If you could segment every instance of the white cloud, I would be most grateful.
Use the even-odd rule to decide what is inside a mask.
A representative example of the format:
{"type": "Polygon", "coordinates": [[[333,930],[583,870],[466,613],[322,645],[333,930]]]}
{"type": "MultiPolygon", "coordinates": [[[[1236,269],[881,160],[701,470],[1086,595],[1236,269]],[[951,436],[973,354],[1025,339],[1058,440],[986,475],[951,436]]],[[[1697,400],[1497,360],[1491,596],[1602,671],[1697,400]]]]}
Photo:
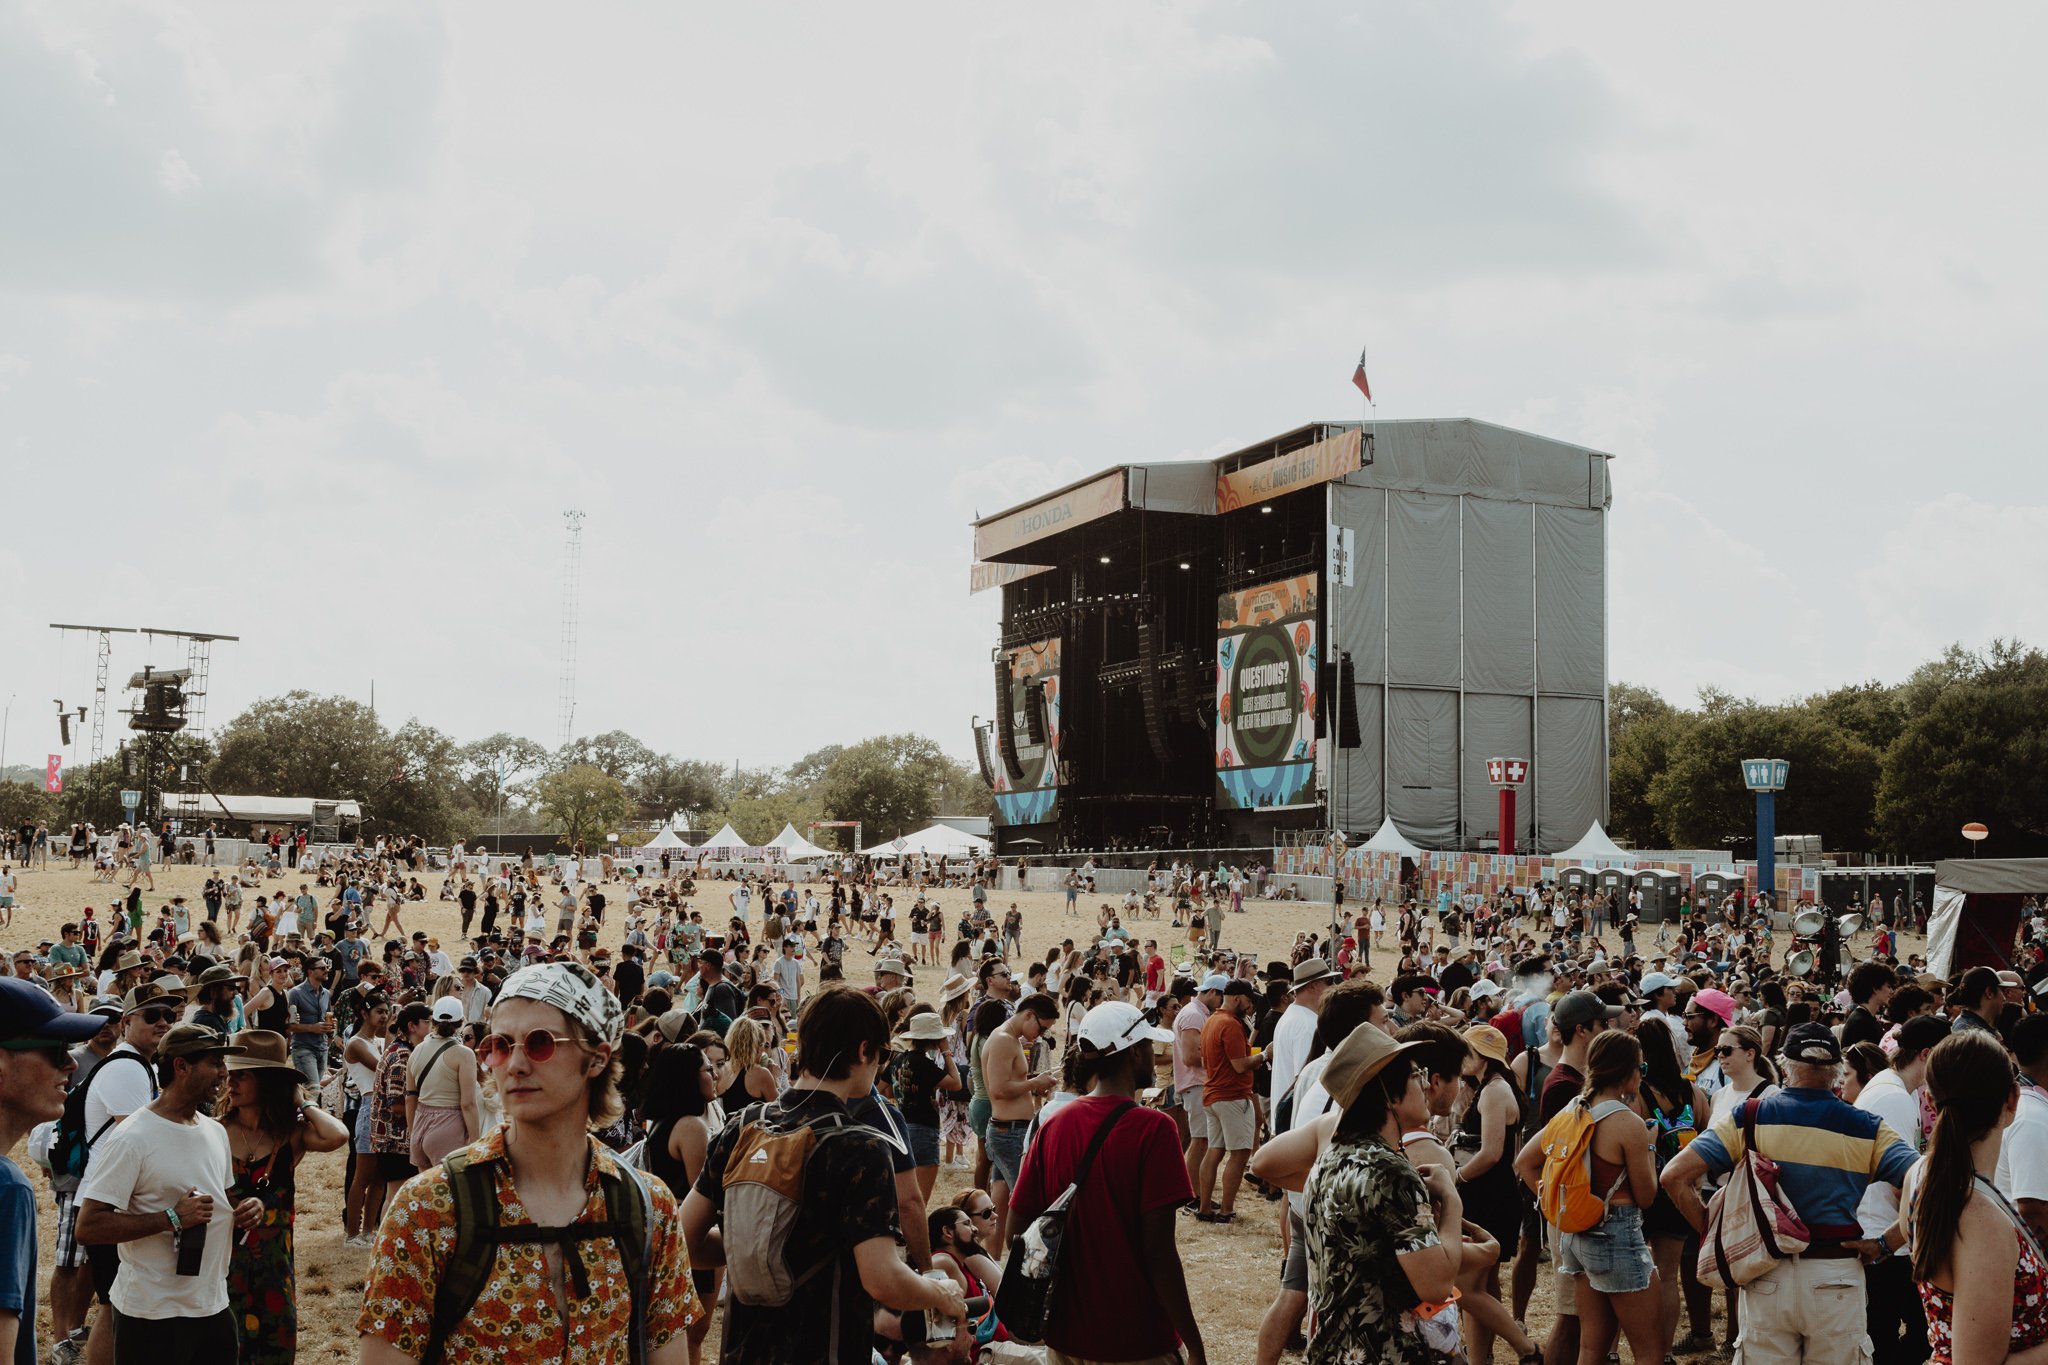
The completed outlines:
{"type": "Polygon", "coordinates": [[[175,195],[182,195],[197,187],[200,182],[199,177],[176,148],[165,150],[159,164],[159,182],[166,192],[175,195]]]}

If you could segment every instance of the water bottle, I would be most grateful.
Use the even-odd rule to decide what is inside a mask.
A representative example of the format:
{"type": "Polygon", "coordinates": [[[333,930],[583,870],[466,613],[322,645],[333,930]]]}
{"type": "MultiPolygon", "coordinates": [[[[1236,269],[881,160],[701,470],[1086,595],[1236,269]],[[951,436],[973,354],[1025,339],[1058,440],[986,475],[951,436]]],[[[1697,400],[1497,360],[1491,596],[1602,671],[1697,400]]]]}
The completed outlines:
{"type": "MultiPolygon", "coordinates": [[[[182,1227],[176,1235],[176,1275],[188,1277],[200,1274],[209,1224],[189,1224],[182,1227]]],[[[201,1191],[193,1190],[192,1194],[197,1195],[201,1191]]]]}
{"type": "MultiPolygon", "coordinates": [[[[926,1310],[927,1322],[927,1340],[936,1341],[950,1340],[956,1331],[953,1319],[936,1309],[926,1310]]],[[[950,1277],[942,1271],[926,1271],[924,1277],[943,1285],[950,1284],[950,1277]]]]}

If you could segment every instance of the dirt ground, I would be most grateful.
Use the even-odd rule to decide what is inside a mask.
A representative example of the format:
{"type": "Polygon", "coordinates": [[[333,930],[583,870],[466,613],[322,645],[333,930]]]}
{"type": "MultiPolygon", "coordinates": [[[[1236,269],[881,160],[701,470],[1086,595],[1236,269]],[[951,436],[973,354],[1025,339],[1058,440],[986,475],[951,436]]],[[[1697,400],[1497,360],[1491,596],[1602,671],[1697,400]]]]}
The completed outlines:
{"type": "MultiPolygon", "coordinates": [[[[1240,1218],[1228,1227],[1182,1222],[1181,1250],[1209,1357],[1220,1364],[1252,1360],[1258,1324],[1277,1284],[1280,1250],[1278,1208],[1247,1189],[1238,1206],[1240,1218]]],[[[309,1360],[353,1359],[360,1279],[368,1253],[342,1245],[342,1154],[310,1157],[300,1171],[297,1246],[301,1354],[309,1360]]],[[[0,931],[0,949],[32,946],[91,904],[104,922],[116,888],[91,882],[89,871],[60,868],[23,872],[13,923],[0,931]]],[[[1226,924],[1223,946],[1254,953],[1261,962],[1286,957],[1298,933],[1328,926],[1328,904],[1256,903],[1226,924]]],[[[1069,917],[1059,892],[1029,892],[992,895],[989,905],[999,913],[1014,901],[1024,913],[1026,951],[1037,958],[1068,936],[1083,944],[1094,931],[1094,910],[1084,902],[1081,916],[1069,917]]],[[[432,901],[407,908],[405,925],[437,935],[452,948],[460,925],[456,905],[432,901]]],[[[197,907],[205,869],[177,867],[156,871],[157,894],[145,898],[151,911],[177,893],[197,907]]],[[[1125,925],[1140,939],[1156,937],[1164,950],[1185,937],[1164,917],[1125,925]]],[[[728,884],[708,883],[694,903],[713,924],[726,914],[728,884]]],[[[1551,1322],[1550,1292],[1546,1273],[1526,1318],[1539,1341],[1551,1322]]],[[[54,1205],[43,1190],[42,1264],[46,1272],[54,1257],[54,1205]]],[[[945,1202],[967,1187],[966,1173],[942,1168],[933,1201],[945,1202]]],[[[869,958],[857,944],[846,959],[848,979],[860,985],[869,958]]],[[[951,919],[969,902],[966,890],[937,892],[951,919]]],[[[612,914],[604,942],[616,950],[623,933],[621,916],[612,914]]],[[[923,967],[917,984],[935,990],[944,970],[923,967]]],[[[22,1150],[13,1157],[41,1181],[22,1150]]],[[[42,1316],[43,1341],[50,1340],[46,1301],[42,1316]]],[[[298,878],[290,877],[278,884],[295,889],[298,878]]],[[[1512,1360],[1503,1344],[1496,1354],[1512,1360]]]]}

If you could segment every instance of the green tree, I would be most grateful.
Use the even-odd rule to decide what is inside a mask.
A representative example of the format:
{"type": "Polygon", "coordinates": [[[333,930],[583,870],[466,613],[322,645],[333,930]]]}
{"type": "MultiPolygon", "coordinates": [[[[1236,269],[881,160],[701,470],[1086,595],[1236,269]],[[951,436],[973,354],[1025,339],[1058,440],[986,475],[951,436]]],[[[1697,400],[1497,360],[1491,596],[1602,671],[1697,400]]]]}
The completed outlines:
{"type": "Polygon", "coordinates": [[[1884,757],[1877,795],[1876,824],[1883,839],[1916,856],[1961,856],[1960,825],[1975,820],[1989,825],[1997,851],[2009,855],[2048,852],[2048,680],[2025,680],[2035,669],[2021,660],[2017,666],[1982,669],[1944,686],[1906,726],[1884,757]]]}
{"type": "Polygon", "coordinates": [[[449,842],[459,829],[456,795],[459,783],[459,749],[451,737],[416,720],[410,720],[387,740],[386,750],[391,770],[389,777],[366,797],[365,816],[373,830],[419,835],[432,842],[449,842]]]}
{"type": "Polygon", "coordinates": [[[387,734],[368,707],[351,699],[300,690],[254,703],[222,729],[207,781],[219,793],[369,800],[398,771],[387,734]]]}
{"type": "Polygon", "coordinates": [[[1843,686],[1809,699],[1806,706],[1823,720],[1846,731],[1881,753],[1894,742],[1903,729],[1907,715],[1898,689],[1875,681],[1843,686]]]}
{"type": "Polygon", "coordinates": [[[1772,706],[1716,696],[1712,708],[1672,745],[1665,766],[1649,782],[1648,798],[1661,828],[1677,846],[1714,848],[1754,846],[1754,798],[1742,784],[1739,765],[1744,758],[1783,758],[1792,762],[1790,787],[1779,798],[1777,825],[1779,832],[1820,834],[1827,848],[1860,848],[1867,843],[1881,758],[1876,749],[1803,705],[1772,706]]]}
{"type": "Polygon", "coordinates": [[[577,764],[543,775],[534,786],[542,816],[563,833],[570,843],[598,839],[624,822],[631,812],[631,802],[623,781],[591,764],[577,764]]]}
{"type": "Polygon", "coordinates": [[[873,841],[917,830],[928,824],[937,812],[937,793],[948,759],[934,742],[921,736],[907,734],[874,737],[844,749],[829,765],[821,794],[823,810],[828,818],[861,820],[866,838],[873,841]]]}
{"type": "Polygon", "coordinates": [[[0,828],[14,829],[24,824],[32,825],[39,821],[55,819],[56,814],[55,806],[49,794],[44,791],[40,782],[18,781],[0,781],[0,828]]]}
{"type": "Polygon", "coordinates": [[[127,785],[117,756],[107,756],[96,762],[64,773],[64,791],[57,799],[60,815],[65,823],[88,822],[103,830],[112,828],[124,819],[124,813],[118,795],[127,785]]]}
{"type": "Polygon", "coordinates": [[[593,737],[580,737],[572,740],[555,754],[553,766],[557,771],[580,765],[592,766],[623,783],[630,783],[658,759],[658,755],[636,738],[622,731],[615,730],[593,737]]]}
{"type": "Polygon", "coordinates": [[[683,760],[660,754],[641,771],[630,787],[640,817],[657,824],[678,811],[701,813],[716,809],[720,803],[725,772],[722,764],[701,760],[683,760]]]}
{"type": "Polygon", "coordinates": [[[477,829],[495,829],[504,807],[524,795],[532,779],[548,762],[549,752],[538,742],[502,731],[464,745],[456,752],[455,761],[460,800],[477,829]]]}

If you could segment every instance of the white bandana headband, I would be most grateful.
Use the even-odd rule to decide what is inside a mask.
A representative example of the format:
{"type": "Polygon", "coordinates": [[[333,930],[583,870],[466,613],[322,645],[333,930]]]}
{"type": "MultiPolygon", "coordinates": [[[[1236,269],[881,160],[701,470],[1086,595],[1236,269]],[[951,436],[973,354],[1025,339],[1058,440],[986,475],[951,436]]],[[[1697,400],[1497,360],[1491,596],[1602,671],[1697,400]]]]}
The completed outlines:
{"type": "Polygon", "coordinates": [[[530,999],[559,1008],[565,1015],[589,1027],[603,1042],[616,1047],[624,1031],[625,1013],[615,995],[605,989],[590,971],[576,962],[550,962],[523,967],[506,978],[497,997],[499,1001],[519,998],[530,999]]]}

